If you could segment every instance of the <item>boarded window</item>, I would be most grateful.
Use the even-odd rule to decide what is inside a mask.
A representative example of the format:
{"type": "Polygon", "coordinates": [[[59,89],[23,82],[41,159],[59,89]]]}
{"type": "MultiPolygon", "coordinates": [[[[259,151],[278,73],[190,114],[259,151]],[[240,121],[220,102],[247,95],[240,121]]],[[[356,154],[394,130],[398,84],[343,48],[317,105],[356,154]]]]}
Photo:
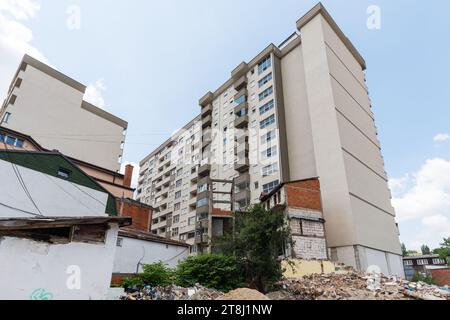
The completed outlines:
{"type": "Polygon", "coordinates": [[[73,231],[72,240],[74,242],[97,243],[106,243],[106,232],[108,229],[108,225],[79,225],[74,227],[73,231]]]}

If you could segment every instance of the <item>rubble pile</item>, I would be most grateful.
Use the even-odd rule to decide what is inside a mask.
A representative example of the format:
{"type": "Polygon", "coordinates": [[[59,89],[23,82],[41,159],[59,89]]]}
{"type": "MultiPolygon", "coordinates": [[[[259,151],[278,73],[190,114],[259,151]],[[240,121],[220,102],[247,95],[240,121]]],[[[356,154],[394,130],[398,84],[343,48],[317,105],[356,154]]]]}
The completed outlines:
{"type": "Polygon", "coordinates": [[[218,290],[208,289],[198,284],[192,288],[185,288],[173,285],[165,287],[156,287],[146,286],[139,290],[136,288],[128,290],[126,294],[120,298],[123,300],[214,300],[218,298],[224,294],[218,290]]]}
{"type": "Polygon", "coordinates": [[[250,289],[244,288],[240,289],[238,289],[231,291],[224,295],[219,297],[217,300],[239,301],[240,300],[270,300],[268,297],[258,291],[250,289]]]}
{"type": "Polygon", "coordinates": [[[350,270],[345,272],[326,275],[322,274],[306,276],[301,279],[291,279],[282,281],[278,283],[279,291],[273,292],[266,295],[273,300],[410,300],[414,299],[427,300],[450,300],[450,291],[446,290],[420,282],[418,283],[412,283],[401,279],[391,278],[376,274],[367,274],[350,270]]]}

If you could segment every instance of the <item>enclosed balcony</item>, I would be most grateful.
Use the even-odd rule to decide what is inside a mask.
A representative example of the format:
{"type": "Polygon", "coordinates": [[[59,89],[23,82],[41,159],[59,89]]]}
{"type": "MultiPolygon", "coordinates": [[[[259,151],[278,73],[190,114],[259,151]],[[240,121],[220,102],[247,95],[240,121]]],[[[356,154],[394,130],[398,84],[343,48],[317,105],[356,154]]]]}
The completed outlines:
{"type": "Polygon", "coordinates": [[[202,128],[204,129],[211,126],[212,122],[212,116],[210,115],[208,115],[203,118],[202,119],[202,128]]]}
{"type": "Polygon", "coordinates": [[[241,77],[234,83],[234,89],[238,91],[244,88],[246,88],[248,81],[246,76],[245,75],[241,77]]]}
{"type": "Polygon", "coordinates": [[[234,124],[236,128],[241,129],[248,127],[249,119],[248,115],[246,115],[236,118],[234,124]]]}
{"type": "Polygon", "coordinates": [[[250,164],[249,163],[249,159],[247,158],[240,158],[235,164],[234,169],[235,167],[235,170],[241,173],[243,173],[248,172],[250,164]]]}
{"type": "Polygon", "coordinates": [[[250,202],[251,196],[250,190],[247,188],[245,189],[238,189],[234,199],[237,202],[246,202],[244,201],[250,202]]]}
{"type": "Polygon", "coordinates": [[[212,106],[213,105],[209,104],[208,105],[202,108],[201,114],[202,118],[206,117],[206,116],[211,114],[212,112],[212,106]]]}
{"type": "Polygon", "coordinates": [[[209,164],[205,164],[201,166],[200,167],[198,171],[198,177],[202,178],[205,177],[209,176],[211,171],[211,165],[209,164]]]}

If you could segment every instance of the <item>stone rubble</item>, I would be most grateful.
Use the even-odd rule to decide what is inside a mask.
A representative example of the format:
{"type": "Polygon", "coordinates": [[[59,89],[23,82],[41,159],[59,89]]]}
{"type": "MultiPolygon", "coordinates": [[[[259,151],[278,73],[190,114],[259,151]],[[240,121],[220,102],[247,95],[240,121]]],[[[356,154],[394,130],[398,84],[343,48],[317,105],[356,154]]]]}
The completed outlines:
{"type": "Polygon", "coordinates": [[[358,272],[350,268],[331,274],[317,274],[304,277],[300,279],[286,279],[276,284],[277,290],[264,295],[254,290],[244,288],[235,290],[225,294],[216,290],[206,288],[198,284],[192,288],[185,288],[173,285],[165,287],[153,287],[147,286],[140,290],[135,289],[129,290],[127,294],[120,299],[125,300],[450,300],[450,289],[429,285],[422,282],[414,283],[401,279],[374,274],[369,274],[358,272]]]}
{"type": "Polygon", "coordinates": [[[411,300],[415,299],[424,300],[450,300],[450,291],[446,290],[420,282],[414,283],[401,279],[374,274],[367,274],[351,270],[348,271],[325,275],[314,275],[306,276],[300,279],[292,279],[284,280],[277,284],[279,291],[272,292],[267,295],[271,300],[411,300]]]}
{"type": "Polygon", "coordinates": [[[198,284],[192,288],[185,288],[173,285],[165,287],[155,287],[147,286],[140,290],[134,289],[128,290],[127,294],[120,299],[125,300],[214,300],[223,295],[223,293],[219,291],[211,289],[208,289],[198,284]]]}

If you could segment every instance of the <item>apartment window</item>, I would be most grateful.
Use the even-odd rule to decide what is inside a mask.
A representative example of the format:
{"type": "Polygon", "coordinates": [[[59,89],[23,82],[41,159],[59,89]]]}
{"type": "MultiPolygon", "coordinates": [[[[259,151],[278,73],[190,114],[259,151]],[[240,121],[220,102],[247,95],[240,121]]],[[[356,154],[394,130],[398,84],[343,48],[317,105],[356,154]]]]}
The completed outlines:
{"type": "Polygon", "coordinates": [[[262,152],[262,156],[264,160],[264,158],[269,158],[277,155],[277,147],[272,147],[262,152]]]}
{"type": "Polygon", "coordinates": [[[204,185],[200,185],[198,188],[198,192],[200,193],[203,192],[208,191],[208,184],[202,184],[204,185]]]}
{"type": "Polygon", "coordinates": [[[247,108],[244,108],[240,109],[240,110],[236,112],[236,116],[238,117],[242,117],[247,115],[248,114],[248,110],[247,108]]]}
{"type": "Polygon", "coordinates": [[[181,198],[181,191],[177,191],[175,194],[175,199],[177,199],[181,198]]]}
{"type": "Polygon", "coordinates": [[[181,203],[175,203],[174,206],[174,211],[180,210],[181,207],[181,203]]]}
{"type": "Polygon", "coordinates": [[[271,182],[267,184],[263,185],[263,192],[265,193],[269,193],[275,189],[279,184],[279,181],[277,180],[272,182],[271,182]]]}
{"type": "Polygon", "coordinates": [[[419,259],[418,261],[417,259],[417,264],[420,265],[428,265],[428,259],[419,259]]]}
{"type": "Polygon", "coordinates": [[[266,76],[261,79],[258,83],[259,87],[260,88],[266,84],[270,81],[271,81],[273,77],[272,72],[270,73],[266,76]]]}
{"type": "Polygon", "coordinates": [[[209,203],[209,202],[208,198],[204,198],[197,201],[197,207],[207,206],[209,203]]]}
{"type": "Polygon", "coordinates": [[[118,247],[122,247],[123,243],[123,238],[119,237],[117,239],[116,246],[118,247]]]}
{"type": "Polygon", "coordinates": [[[245,103],[247,101],[247,97],[244,95],[242,95],[242,96],[236,99],[235,101],[237,105],[242,104],[240,103],[245,103]]]}
{"type": "Polygon", "coordinates": [[[271,116],[267,118],[260,122],[260,128],[263,129],[269,126],[274,123],[275,123],[275,115],[271,115],[271,116]]]}
{"type": "Polygon", "coordinates": [[[269,54],[263,61],[261,61],[258,65],[258,73],[260,74],[264,72],[266,70],[271,67],[271,58],[269,54]]]}
{"type": "Polygon", "coordinates": [[[268,97],[269,96],[273,93],[273,86],[270,87],[259,94],[259,101],[261,101],[268,97]]]}
{"type": "Polygon", "coordinates": [[[9,121],[11,117],[11,113],[10,112],[6,112],[3,118],[3,122],[7,124],[9,121]]]}
{"type": "Polygon", "coordinates": [[[183,173],[183,169],[181,168],[177,170],[176,174],[177,176],[181,176],[183,173]]]}
{"type": "Polygon", "coordinates": [[[180,219],[180,217],[181,216],[177,215],[173,217],[173,223],[179,223],[180,219]]]}
{"type": "Polygon", "coordinates": [[[177,188],[182,186],[182,179],[181,179],[176,182],[176,186],[177,188]]]}
{"type": "Polygon", "coordinates": [[[172,237],[175,237],[179,235],[179,228],[173,228],[172,231],[172,237]]]}
{"type": "Polygon", "coordinates": [[[190,225],[194,225],[195,223],[196,218],[194,217],[192,217],[188,219],[188,223],[189,227],[190,225]]]}
{"type": "Polygon", "coordinates": [[[261,144],[263,144],[267,143],[276,139],[276,132],[275,130],[271,130],[271,131],[261,137],[261,144]]]}
{"type": "Polygon", "coordinates": [[[259,182],[255,182],[254,185],[255,189],[259,189],[259,182]]]}
{"type": "Polygon", "coordinates": [[[195,238],[195,234],[193,231],[192,233],[188,233],[187,238],[190,239],[195,238]]]}
{"type": "Polygon", "coordinates": [[[278,163],[274,163],[274,164],[269,165],[262,168],[262,173],[263,177],[266,177],[274,174],[278,172],[278,163]]]}
{"type": "Polygon", "coordinates": [[[270,101],[261,107],[260,106],[259,112],[260,110],[260,115],[262,115],[270,110],[274,108],[274,101],[272,100],[270,101]]]}

